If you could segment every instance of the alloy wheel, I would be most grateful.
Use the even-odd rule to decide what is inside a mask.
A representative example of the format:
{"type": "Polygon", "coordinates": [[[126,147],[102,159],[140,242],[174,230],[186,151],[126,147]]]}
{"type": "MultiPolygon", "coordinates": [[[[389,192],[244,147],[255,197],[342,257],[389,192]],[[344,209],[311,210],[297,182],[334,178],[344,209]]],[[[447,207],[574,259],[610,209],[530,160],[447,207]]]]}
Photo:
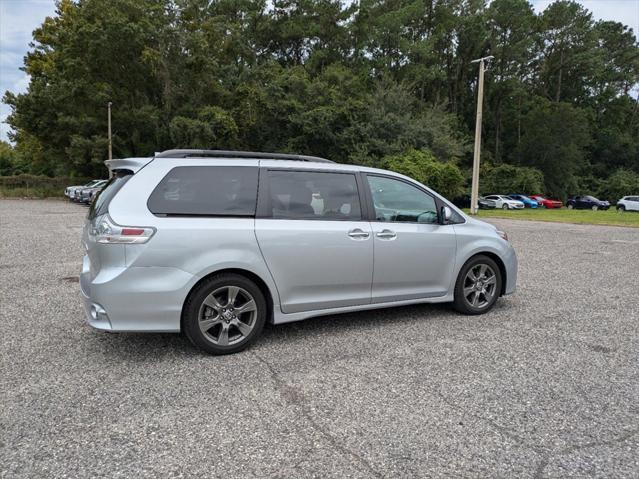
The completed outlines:
{"type": "Polygon", "coordinates": [[[246,289],[236,286],[225,286],[217,289],[207,296],[200,307],[198,317],[198,323],[200,330],[206,339],[217,346],[227,346],[236,344],[244,340],[255,327],[257,316],[257,304],[252,295],[246,289]]]}
{"type": "Polygon", "coordinates": [[[467,303],[471,306],[475,308],[481,309],[489,305],[492,301],[496,294],[497,278],[494,270],[490,265],[479,263],[469,269],[464,279],[463,290],[463,295],[467,303]]]}

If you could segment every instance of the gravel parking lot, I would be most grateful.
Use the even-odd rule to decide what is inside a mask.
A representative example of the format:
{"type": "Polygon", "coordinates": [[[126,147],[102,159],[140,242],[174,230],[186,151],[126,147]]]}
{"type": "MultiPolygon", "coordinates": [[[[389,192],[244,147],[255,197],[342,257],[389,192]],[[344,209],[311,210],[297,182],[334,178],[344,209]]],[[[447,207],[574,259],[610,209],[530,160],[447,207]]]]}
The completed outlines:
{"type": "Polygon", "coordinates": [[[0,473],[2,477],[349,477],[557,477],[562,476],[639,477],[639,229],[501,220],[493,221],[508,232],[520,256],[519,291],[501,300],[493,313],[479,317],[460,316],[445,306],[417,306],[329,317],[268,328],[255,346],[241,354],[222,357],[203,356],[179,335],[116,335],[92,331],[84,322],[77,281],[82,255],[79,236],[86,208],[62,201],[0,200],[0,331],[2,343],[0,373],[0,473]]]}

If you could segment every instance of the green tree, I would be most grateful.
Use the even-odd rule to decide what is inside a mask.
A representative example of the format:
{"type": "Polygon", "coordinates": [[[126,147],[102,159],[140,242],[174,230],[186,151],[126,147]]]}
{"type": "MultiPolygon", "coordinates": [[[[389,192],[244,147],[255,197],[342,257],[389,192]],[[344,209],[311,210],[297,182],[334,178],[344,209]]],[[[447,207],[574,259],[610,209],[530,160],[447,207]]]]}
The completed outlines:
{"type": "Polygon", "coordinates": [[[0,176],[6,176],[14,174],[15,164],[15,152],[13,148],[9,143],[0,140],[0,176]]]}
{"type": "Polygon", "coordinates": [[[590,141],[590,134],[588,117],[583,111],[563,102],[556,103],[541,99],[526,115],[523,120],[523,134],[520,146],[520,154],[523,164],[537,168],[543,173],[547,192],[562,197],[574,192],[576,185],[576,176],[587,166],[586,149],[590,141]]]}

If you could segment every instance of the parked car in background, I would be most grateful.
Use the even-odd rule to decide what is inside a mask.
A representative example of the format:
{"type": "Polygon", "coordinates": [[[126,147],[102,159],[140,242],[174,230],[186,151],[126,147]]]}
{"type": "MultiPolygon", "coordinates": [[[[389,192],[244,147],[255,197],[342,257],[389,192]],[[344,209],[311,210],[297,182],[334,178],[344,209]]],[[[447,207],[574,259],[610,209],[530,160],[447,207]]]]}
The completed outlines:
{"type": "Polygon", "coordinates": [[[617,203],[616,207],[619,212],[630,211],[639,211],[639,195],[637,196],[626,196],[620,199],[617,203]]]}
{"type": "Polygon", "coordinates": [[[478,205],[479,209],[493,209],[497,208],[497,205],[495,201],[481,197],[478,200],[478,205]]]}
{"type": "MultiPolygon", "coordinates": [[[[470,195],[465,195],[456,198],[452,201],[454,205],[460,208],[470,208],[471,204],[471,199],[470,195]]],[[[496,208],[495,202],[491,200],[487,200],[482,197],[478,197],[478,205],[479,209],[492,209],[496,208]]]]}
{"type": "Polygon", "coordinates": [[[440,195],[411,178],[390,171],[332,162],[321,158],[280,154],[195,150],[174,150],[156,154],[154,158],[132,158],[106,161],[114,176],[90,207],[81,238],[86,252],[79,280],[88,322],[93,328],[115,332],[183,332],[195,345],[212,354],[226,354],[242,350],[259,336],[265,322],[284,323],[317,316],[410,304],[452,302],[457,310],[467,315],[489,312],[501,295],[514,293],[517,275],[517,257],[505,234],[490,224],[469,217],[440,195]]]}
{"type": "Polygon", "coordinates": [[[568,200],[566,204],[568,209],[592,209],[593,211],[600,210],[608,210],[611,204],[607,201],[600,200],[592,196],[585,195],[583,196],[576,196],[572,197],[568,200]]]}
{"type": "Polygon", "coordinates": [[[104,180],[96,179],[98,180],[93,180],[84,185],[78,185],[70,186],[65,189],[65,196],[72,200],[76,199],[76,192],[78,192],[78,198],[79,196],[79,190],[86,188],[89,188],[94,186],[99,182],[104,180]]]}
{"type": "Polygon", "coordinates": [[[90,203],[95,195],[105,186],[108,180],[101,180],[92,187],[84,188],[80,190],[79,202],[86,204],[90,203]]]}
{"type": "Polygon", "coordinates": [[[529,196],[536,201],[540,207],[551,209],[558,208],[562,208],[564,203],[559,200],[549,199],[540,195],[533,195],[529,196]]]}
{"type": "Polygon", "coordinates": [[[523,202],[525,207],[531,208],[535,208],[539,207],[537,201],[527,196],[519,194],[509,194],[508,196],[513,199],[523,202]]]}
{"type": "Polygon", "coordinates": [[[495,202],[495,207],[503,209],[522,209],[525,207],[523,202],[514,199],[508,196],[504,195],[488,195],[483,198],[486,200],[491,200],[495,202]]]}

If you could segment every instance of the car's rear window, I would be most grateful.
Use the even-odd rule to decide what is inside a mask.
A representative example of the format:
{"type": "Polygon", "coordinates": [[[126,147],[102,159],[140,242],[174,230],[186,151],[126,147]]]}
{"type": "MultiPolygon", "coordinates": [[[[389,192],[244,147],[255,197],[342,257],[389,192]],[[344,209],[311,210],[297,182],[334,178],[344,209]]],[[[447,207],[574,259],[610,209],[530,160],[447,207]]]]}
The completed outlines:
{"type": "Polygon", "coordinates": [[[99,192],[90,206],[88,214],[88,218],[91,220],[97,216],[107,213],[109,204],[116,194],[133,175],[132,171],[124,170],[115,171],[113,178],[109,179],[103,189],[99,192]]]}
{"type": "Polygon", "coordinates": [[[147,205],[150,211],[157,215],[216,216],[255,216],[257,196],[258,168],[241,166],[184,166],[173,168],[160,182],[149,197],[147,205]]]}

